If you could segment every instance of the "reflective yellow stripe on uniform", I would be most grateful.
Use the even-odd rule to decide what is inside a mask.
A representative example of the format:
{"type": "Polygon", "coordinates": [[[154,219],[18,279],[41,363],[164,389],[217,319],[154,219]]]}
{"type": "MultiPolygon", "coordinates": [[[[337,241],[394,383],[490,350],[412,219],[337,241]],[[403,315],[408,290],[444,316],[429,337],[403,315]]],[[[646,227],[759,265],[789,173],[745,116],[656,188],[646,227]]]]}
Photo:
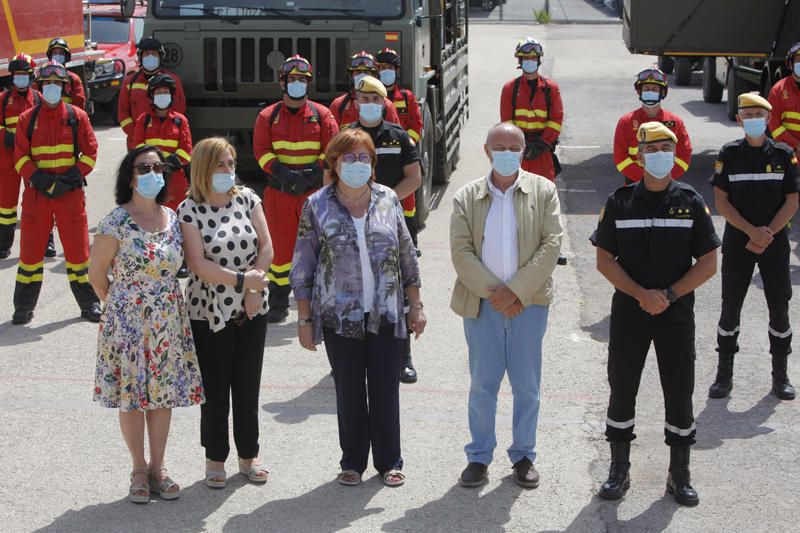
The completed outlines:
{"type": "Polygon", "coordinates": [[[396,109],[406,108],[406,105],[404,100],[396,100],[398,101],[394,101],[393,103],[396,109]]]}
{"type": "Polygon", "coordinates": [[[545,127],[548,127],[560,132],[561,130],[561,124],[558,123],[554,121],[548,121],[545,123],[545,127]]]}
{"type": "Polygon", "coordinates": [[[131,90],[136,89],[146,90],[147,88],[147,84],[145,83],[133,83],[131,86],[131,90]]]}
{"type": "Polygon", "coordinates": [[[535,110],[521,109],[515,109],[515,116],[530,117],[528,118],[540,117],[547,118],[547,111],[545,110],[533,109],[535,110]]]}
{"type": "Polygon", "coordinates": [[[783,123],[783,127],[788,130],[793,131],[800,131],[800,124],[787,123],[783,123]]]}
{"type": "Polygon", "coordinates": [[[90,168],[94,168],[96,163],[95,159],[92,158],[86,155],[81,155],[79,159],[79,162],[83,163],[90,167],[90,168]]]}
{"type": "Polygon", "coordinates": [[[174,147],[178,147],[178,141],[176,140],[165,139],[155,138],[146,138],[144,143],[152,146],[161,145],[159,146],[174,147]]]}
{"type": "Polygon", "coordinates": [[[15,117],[7,117],[6,120],[6,125],[9,125],[18,123],[19,117],[17,116],[15,117]]]}
{"type": "Polygon", "coordinates": [[[38,160],[36,163],[37,167],[41,169],[49,169],[66,166],[73,166],[76,162],[74,156],[69,158],[64,158],[52,160],[38,160]]]}
{"type": "Polygon", "coordinates": [[[65,103],[71,104],[73,101],[73,99],[71,97],[67,96],[63,96],[61,100],[65,103]]]}
{"type": "Polygon", "coordinates": [[[545,124],[541,122],[530,122],[519,120],[514,120],[514,124],[518,126],[523,129],[545,129],[545,124]]]}
{"type": "Polygon", "coordinates": [[[24,164],[31,161],[30,157],[26,155],[24,156],[23,156],[16,162],[15,166],[15,170],[19,173],[21,169],[24,164]]]}
{"type": "Polygon", "coordinates": [[[674,158],[676,164],[681,167],[684,171],[687,171],[689,165],[685,161],[678,157],[674,158]]]}
{"type": "Polygon", "coordinates": [[[620,172],[635,162],[629,157],[628,157],[615,166],[617,167],[617,168],[620,172]]]}
{"type": "Polygon", "coordinates": [[[18,264],[18,269],[16,277],[16,281],[20,283],[27,284],[34,282],[41,282],[43,279],[43,267],[44,263],[43,261],[36,264],[30,265],[24,263],[20,261],[18,264]]]}
{"type": "Polygon", "coordinates": [[[786,128],[783,126],[779,126],[779,127],[772,131],[771,134],[773,138],[775,138],[782,134],[786,132],[786,128]]]}
{"type": "Polygon", "coordinates": [[[46,146],[41,146],[31,147],[31,155],[40,155],[44,154],[51,155],[61,153],[71,153],[75,147],[71,144],[60,144],[62,145],[46,146]]]}
{"type": "Polygon", "coordinates": [[[291,262],[286,264],[278,265],[274,264],[270,265],[267,275],[268,280],[280,286],[284,286],[289,285],[289,272],[291,268],[291,262]]]}
{"type": "Polygon", "coordinates": [[[261,157],[258,162],[260,167],[263,169],[265,167],[268,162],[277,157],[274,153],[270,152],[268,152],[261,157]]]}
{"type": "Polygon", "coordinates": [[[638,146],[636,147],[629,147],[628,150],[628,154],[634,156],[638,155],[638,146]]]}
{"type": "Polygon", "coordinates": [[[273,150],[283,149],[288,150],[319,150],[321,147],[321,143],[318,141],[306,141],[296,142],[284,141],[273,141],[272,146],[273,150]]]}
{"type": "Polygon", "coordinates": [[[133,122],[132,118],[126,118],[120,121],[120,127],[124,128],[133,123],[133,122]]]}
{"type": "Polygon", "coordinates": [[[800,120],[800,112],[786,111],[781,113],[781,117],[782,119],[787,118],[793,119],[800,120]]]}
{"type": "Polygon", "coordinates": [[[316,162],[318,159],[318,155],[302,156],[289,156],[281,154],[277,156],[279,161],[285,164],[308,164],[316,162]]]}
{"type": "Polygon", "coordinates": [[[187,162],[191,161],[191,155],[187,153],[187,152],[180,148],[179,148],[175,151],[175,155],[182,158],[187,162]]]}
{"type": "Polygon", "coordinates": [[[403,210],[404,216],[408,218],[414,217],[416,213],[416,207],[411,210],[403,210]]]}
{"type": "Polygon", "coordinates": [[[73,264],[66,261],[66,267],[69,281],[72,282],[74,281],[80,283],[88,283],[88,273],[89,261],[79,264],[73,264]]]}
{"type": "Polygon", "coordinates": [[[412,139],[416,142],[420,141],[420,136],[416,131],[412,129],[408,129],[407,132],[412,139]]]}
{"type": "Polygon", "coordinates": [[[17,210],[15,205],[14,207],[6,208],[0,207],[0,225],[12,225],[16,224],[17,220],[17,210]]]}

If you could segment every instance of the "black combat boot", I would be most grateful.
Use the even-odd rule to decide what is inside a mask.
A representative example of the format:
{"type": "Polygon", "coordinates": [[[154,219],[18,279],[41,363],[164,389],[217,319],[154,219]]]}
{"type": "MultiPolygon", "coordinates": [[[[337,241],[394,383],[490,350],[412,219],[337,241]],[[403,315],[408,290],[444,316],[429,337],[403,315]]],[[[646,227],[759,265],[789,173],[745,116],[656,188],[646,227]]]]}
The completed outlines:
{"type": "Polygon", "coordinates": [[[714,383],[710,386],[708,394],[710,398],[718,399],[728,397],[732,389],[732,378],[734,354],[722,353],[718,353],[718,363],[717,374],[714,383]]]}
{"type": "Polygon", "coordinates": [[[54,242],[54,236],[52,232],[50,232],[48,241],[46,246],[45,253],[45,257],[50,258],[56,257],[57,253],[54,242]]]}
{"type": "MultiPolygon", "coordinates": [[[[278,323],[282,322],[288,317],[289,297],[291,291],[291,287],[287,285],[280,285],[272,281],[269,283],[268,302],[268,310],[266,317],[268,323],[278,323]]],[[[304,319],[309,317],[300,317],[304,319]]]]}
{"type": "Polygon", "coordinates": [[[629,474],[630,464],[629,458],[630,446],[630,442],[616,441],[610,441],[611,455],[611,463],[608,478],[601,486],[598,494],[601,498],[609,500],[616,500],[621,498],[630,487],[630,478],[629,474]]]}
{"type": "Polygon", "coordinates": [[[699,504],[699,497],[697,491],[690,485],[690,473],[689,469],[690,455],[690,446],[670,446],[670,461],[669,472],[666,487],[667,492],[673,495],[675,500],[681,505],[690,506],[695,506],[699,504]]]}
{"type": "Polygon", "coordinates": [[[795,400],[795,390],[793,386],[790,382],[787,373],[787,355],[778,356],[772,355],[772,393],[781,400],[795,400]]]}

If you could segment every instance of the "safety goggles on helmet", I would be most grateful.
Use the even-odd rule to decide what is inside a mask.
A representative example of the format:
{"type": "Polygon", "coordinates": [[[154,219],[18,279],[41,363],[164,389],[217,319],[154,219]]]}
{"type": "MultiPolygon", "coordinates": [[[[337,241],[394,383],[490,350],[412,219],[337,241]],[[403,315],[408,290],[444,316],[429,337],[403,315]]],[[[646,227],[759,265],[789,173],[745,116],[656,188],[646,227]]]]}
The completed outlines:
{"type": "Polygon", "coordinates": [[[657,69],[646,69],[637,74],[635,85],[637,87],[642,84],[649,83],[654,83],[666,87],[668,84],[667,79],[667,75],[663,72],[657,69]]]}
{"type": "Polygon", "coordinates": [[[37,79],[40,81],[67,81],[67,72],[64,66],[53,62],[52,62],[40,68],[37,79]]]}
{"type": "Polygon", "coordinates": [[[530,40],[519,44],[516,49],[515,54],[516,57],[531,56],[536,56],[541,57],[543,54],[543,49],[541,45],[537,42],[530,40]]]}
{"type": "Polygon", "coordinates": [[[789,70],[792,70],[792,65],[795,60],[797,55],[800,54],[800,42],[793,45],[789,50],[786,55],[786,64],[789,70]]]}
{"type": "Polygon", "coordinates": [[[280,70],[280,75],[285,76],[296,74],[303,75],[308,77],[312,77],[311,66],[305,59],[299,58],[293,58],[284,62],[280,70]]]}
{"type": "Polygon", "coordinates": [[[352,58],[351,57],[349,70],[352,71],[359,70],[363,70],[372,71],[377,70],[377,66],[375,61],[373,57],[366,55],[360,55],[352,58]]]}
{"type": "Polygon", "coordinates": [[[400,57],[398,53],[394,50],[389,48],[385,48],[376,54],[376,60],[379,65],[386,64],[397,66],[401,65],[400,64],[400,57]]]}

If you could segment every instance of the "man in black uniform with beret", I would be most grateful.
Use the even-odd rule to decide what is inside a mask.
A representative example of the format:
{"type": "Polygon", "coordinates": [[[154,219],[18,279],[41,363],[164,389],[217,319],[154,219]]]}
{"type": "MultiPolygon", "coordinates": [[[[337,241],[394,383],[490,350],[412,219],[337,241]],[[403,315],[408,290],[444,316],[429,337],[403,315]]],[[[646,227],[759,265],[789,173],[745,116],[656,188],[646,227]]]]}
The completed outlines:
{"type": "MultiPolygon", "coordinates": [[[[422,179],[419,153],[406,130],[398,124],[387,122],[383,119],[383,107],[387,92],[384,85],[377,79],[371,76],[365,76],[355,87],[356,94],[355,103],[359,111],[359,120],[343,127],[360,128],[370,134],[376,149],[377,159],[375,174],[378,183],[393,189],[400,200],[414,193],[420,187],[422,179]]],[[[405,342],[403,362],[400,371],[400,380],[405,383],[413,383],[417,381],[417,373],[412,364],[410,345],[410,335],[405,342]]],[[[416,241],[416,226],[406,217],[406,223],[415,243],[416,241]]],[[[327,173],[325,183],[329,183],[327,173]]]]}
{"type": "Polygon", "coordinates": [[[709,390],[709,398],[724,398],[731,392],[734,354],[739,350],[738,341],[741,309],[757,263],[760,271],[769,313],[768,334],[772,359],[772,393],[782,400],[794,400],[795,391],[787,376],[787,358],[791,350],[792,331],[788,311],[792,290],[789,267],[790,249],[787,225],[797,210],[800,187],[796,158],[791,147],[766,137],[766,127],[773,106],[755,92],[739,95],[737,121],[745,129],[745,138],[725,144],[720,153],[711,182],[714,186],[716,208],[726,220],[722,249],[722,309],[717,332],[718,369],[716,378],[709,390]]]}
{"type": "Polygon", "coordinates": [[[665,441],[671,450],[667,489],[682,505],[696,505],[700,499],[690,483],[689,448],[696,441],[692,402],[695,358],[694,290],[716,273],[716,249],[720,244],[704,199],[690,185],[670,179],[677,140],[675,134],[660,122],[646,122],[638,130],[638,157],[644,168],[643,178],[639,183],[620,188],[610,195],[591,240],[596,247],[597,268],[615,287],[611,310],[608,368],[610,395],[605,436],[610,443],[612,459],[608,480],[600,487],[599,495],[606,499],[619,499],[630,486],[629,461],[630,442],[634,439],[635,403],[645,359],[652,341],[655,348],[665,404],[665,441]]]}

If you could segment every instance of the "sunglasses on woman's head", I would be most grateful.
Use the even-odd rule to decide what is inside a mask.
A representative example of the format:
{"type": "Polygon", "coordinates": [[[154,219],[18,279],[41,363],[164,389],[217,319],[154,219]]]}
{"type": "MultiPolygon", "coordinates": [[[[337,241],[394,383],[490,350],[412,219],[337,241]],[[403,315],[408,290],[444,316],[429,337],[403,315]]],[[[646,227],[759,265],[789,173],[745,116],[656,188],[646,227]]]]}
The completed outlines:
{"type": "Polygon", "coordinates": [[[366,153],[354,154],[356,153],[346,153],[341,156],[343,162],[348,163],[354,163],[358,161],[362,163],[371,163],[372,159],[370,154],[366,153]]]}
{"type": "Polygon", "coordinates": [[[163,172],[164,168],[164,164],[160,162],[154,164],[140,163],[133,166],[137,171],[138,174],[146,174],[152,171],[159,173],[163,172]]]}

